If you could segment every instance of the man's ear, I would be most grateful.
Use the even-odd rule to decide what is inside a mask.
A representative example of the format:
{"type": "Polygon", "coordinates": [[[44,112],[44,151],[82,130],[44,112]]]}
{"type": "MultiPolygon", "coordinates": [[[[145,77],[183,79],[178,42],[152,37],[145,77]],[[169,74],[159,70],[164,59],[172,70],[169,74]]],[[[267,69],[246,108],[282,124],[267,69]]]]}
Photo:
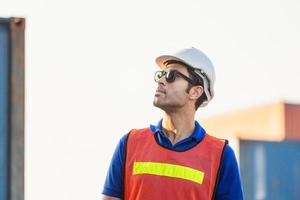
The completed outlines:
{"type": "Polygon", "coordinates": [[[203,94],[204,90],[202,86],[194,86],[190,89],[189,93],[190,99],[195,100],[196,100],[203,94]]]}

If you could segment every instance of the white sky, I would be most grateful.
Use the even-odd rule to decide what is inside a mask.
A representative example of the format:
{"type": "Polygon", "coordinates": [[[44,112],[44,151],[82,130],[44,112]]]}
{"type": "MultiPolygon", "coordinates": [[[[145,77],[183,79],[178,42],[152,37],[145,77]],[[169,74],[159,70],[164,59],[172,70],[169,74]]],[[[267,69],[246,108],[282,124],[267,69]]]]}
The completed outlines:
{"type": "Polygon", "coordinates": [[[217,76],[214,99],[207,107],[199,110],[197,116],[198,121],[202,117],[262,103],[275,102],[281,99],[300,103],[300,61],[299,57],[300,47],[300,1],[295,0],[243,1],[238,0],[218,1],[187,0],[183,1],[169,0],[134,1],[66,0],[8,0],[0,0],[0,17],[20,16],[26,18],[26,177],[26,200],[70,200],[99,199],[103,183],[112,153],[120,137],[133,128],[144,127],[159,120],[162,112],[152,106],[153,95],[156,86],[153,80],[153,72],[158,69],[154,61],[155,57],[167,51],[194,46],[204,51],[211,59],[215,66],[217,76]]]}

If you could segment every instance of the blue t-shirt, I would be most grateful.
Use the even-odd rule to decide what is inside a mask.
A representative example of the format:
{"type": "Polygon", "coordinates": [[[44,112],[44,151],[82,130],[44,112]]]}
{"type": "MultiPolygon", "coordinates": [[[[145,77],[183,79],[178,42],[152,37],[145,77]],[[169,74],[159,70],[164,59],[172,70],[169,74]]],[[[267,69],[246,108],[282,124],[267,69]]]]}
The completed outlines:
{"type": "MultiPolygon", "coordinates": [[[[216,188],[216,193],[215,200],[243,200],[243,195],[239,171],[235,155],[232,149],[229,145],[226,145],[223,156],[223,159],[221,163],[219,178],[216,188]]],[[[126,142],[128,134],[125,134],[121,139],[114,152],[110,166],[108,170],[102,194],[123,199],[123,186],[124,182],[123,177],[124,169],[123,171],[125,154],[126,142]]],[[[163,132],[162,129],[162,120],[155,126],[150,124],[150,128],[160,145],[172,149],[179,151],[184,151],[191,148],[196,145],[202,140],[206,133],[203,127],[201,127],[199,123],[195,120],[195,129],[193,133],[189,137],[184,139],[173,145],[163,132]]]]}

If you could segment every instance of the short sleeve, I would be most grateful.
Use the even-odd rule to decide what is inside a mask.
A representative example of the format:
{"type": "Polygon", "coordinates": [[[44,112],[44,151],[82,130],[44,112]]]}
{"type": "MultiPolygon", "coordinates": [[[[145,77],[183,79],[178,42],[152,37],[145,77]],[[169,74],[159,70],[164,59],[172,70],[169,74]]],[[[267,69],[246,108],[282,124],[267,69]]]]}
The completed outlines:
{"type": "Polygon", "coordinates": [[[126,143],[128,135],[129,134],[125,134],[120,140],[115,150],[109,167],[105,181],[103,190],[102,194],[109,196],[120,198],[123,198],[123,194],[124,174],[124,164],[126,143]]]}
{"type": "Polygon", "coordinates": [[[234,152],[230,146],[226,145],[224,152],[223,159],[221,163],[220,170],[219,180],[217,184],[215,200],[242,200],[243,198],[243,194],[240,175],[238,166],[236,158],[234,152]]]}

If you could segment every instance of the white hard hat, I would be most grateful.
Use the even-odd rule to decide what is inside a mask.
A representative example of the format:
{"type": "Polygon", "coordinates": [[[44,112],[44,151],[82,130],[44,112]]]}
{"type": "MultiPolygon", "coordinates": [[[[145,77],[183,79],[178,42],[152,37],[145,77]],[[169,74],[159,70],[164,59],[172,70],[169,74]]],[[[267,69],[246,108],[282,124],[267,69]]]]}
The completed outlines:
{"type": "Polygon", "coordinates": [[[184,49],[180,51],[173,54],[167,55],[163,55],[156,58],[156,62],[162,69],[166,68],[166,61],[171,60],[175,60],[180,61],[194,68],[195,71],[197,75],[199,75],[202,79],[204,83],[203,88],[204,86],[204,92],[207,98],[207,101],[205,101],[199,106],[203,107],[207,105],[209,101],[213,98],[214,94],[214,93],[215,71],[212,63],[208,57],[201,51],[193,47],[192,48],[184,49]]]}

